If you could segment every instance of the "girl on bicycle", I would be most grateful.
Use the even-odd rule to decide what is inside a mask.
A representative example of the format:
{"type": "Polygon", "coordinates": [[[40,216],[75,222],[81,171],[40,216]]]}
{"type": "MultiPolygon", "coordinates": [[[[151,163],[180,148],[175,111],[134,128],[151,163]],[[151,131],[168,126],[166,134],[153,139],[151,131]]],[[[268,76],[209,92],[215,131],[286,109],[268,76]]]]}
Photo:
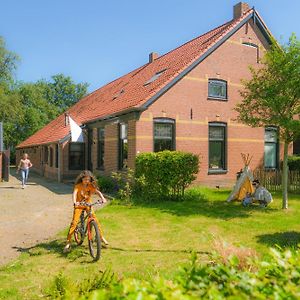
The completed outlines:
{"type": "MultiPolygon", "coordinates": [[[[103,203],[107,202],[103,195],[100,191],[97,185],[96,180],[92,172],[86,170],[81,172],[78,176],[75,181],[75,185],[72,197],[73,201],[74,208],[73,217],[67,237],[67,242],[64,248],[64,252],[70,251],[71,245],[71,239],[73,235],[80,218],[81,213],[83,210],[92,209],[85,206],[80,206],[80,202],[86,202],[91,203],[91,196],[96,193],[101,199],[103,203]]],[[[98,225],[100,234],[102,242],[107,247],[108,243],[104,237],[101,228],[100,224],[93,211],[93,215],[98,225]]]]}

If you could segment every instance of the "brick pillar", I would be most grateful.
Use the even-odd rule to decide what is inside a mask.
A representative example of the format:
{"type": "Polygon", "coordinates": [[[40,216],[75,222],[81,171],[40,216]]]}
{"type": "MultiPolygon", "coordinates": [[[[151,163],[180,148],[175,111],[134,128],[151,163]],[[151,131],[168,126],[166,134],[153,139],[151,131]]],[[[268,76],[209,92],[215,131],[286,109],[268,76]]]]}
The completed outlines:
{"type": "Polygon", "coordinates": [[[134,169],[135,167],[136,149],[136,122],[135,120],[131,120],[129,121],[128,122],[128,166],[130,169],[134,169]]]}
{"type": "Polygon", "coordinates": [[[118,169],[118,144],[119,140],[118,135],[119,135],[118,128],[118,124],[112,124],[114,125],[109,125],[105,126],[105,134],[104,165],[105,173],[109,176],[111,172],[119,170],[118,169]]]}

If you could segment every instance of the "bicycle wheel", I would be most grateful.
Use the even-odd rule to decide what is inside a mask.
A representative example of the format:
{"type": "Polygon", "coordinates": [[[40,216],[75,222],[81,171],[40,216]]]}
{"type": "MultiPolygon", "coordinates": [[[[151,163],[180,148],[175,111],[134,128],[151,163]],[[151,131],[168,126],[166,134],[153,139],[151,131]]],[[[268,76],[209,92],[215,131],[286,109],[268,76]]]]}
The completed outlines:
{"type": "Polygon", "coordinates": [[[85,236],[83,231],[81,227],[82,226],[77,226],[74,232],[74,238],[77,244],[77,245],[81,245],[83,243],[84,239],[85,236]]]}
{"type": "Polygon", "coordinates": [[[88,239],[89,247],[90,255],[91,255],[94,261],[95,261],[99,260],[101,252],[101,242],[99,230],[97,223],[93,220],[92,220],[89,225],[89,235],[88,233],[89,241],[88,239]]]}
{"type": "Polygon", "coordinates": [[[77,244],[77,245],[81,245],[83,243],[85,235],[84,220],[84,212],[82,212],[80,218],[80,220],[78,224],[75,229],[74,234],[74,238],[77,244]]]}

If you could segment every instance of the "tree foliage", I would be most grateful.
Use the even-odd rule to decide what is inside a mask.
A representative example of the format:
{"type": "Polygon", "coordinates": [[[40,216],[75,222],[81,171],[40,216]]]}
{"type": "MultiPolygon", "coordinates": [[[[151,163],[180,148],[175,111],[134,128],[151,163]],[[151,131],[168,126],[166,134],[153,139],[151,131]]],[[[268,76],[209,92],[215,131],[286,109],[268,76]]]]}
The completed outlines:
{"type": "Polygon", "coordinates": [[[243,101],[236,106],[236,110],[239,114],[238,119],[242,122],[253,127],[275,126],[278,128],[280,138],[284,143],[283,180],[283,208],[288,208],[287,197],[287,163],[288,145],[300,136],[300,123],[299,119],[300,109],[300,43],[293,34],[286,45],[280,46],[274,41],[271,50],[269,50],[262,61],[262,67],[258,69],[251,68],[252,79],[248,81],[243,81],[244,89],[241,93],[243,101]]]}
{"type": "Polygon", "coordinates": [[[41,81],[37,83],[44,85],[45,89],[45,98],[52,104],[57,107],[60,113],[64,111],[68,108],[74,104],[80,99],[87,94],[88,83],[80,83],[76,84],[70,76],[66,76],[62,74],[58,74],[51,77],[51,81],[41,81]]]}
{"type": "Polygon", "coordinates": [[[0,36],[0,84],[11,82],[13,79],[13,74],[16,69],[19,58],[16,54],[6,49],[5,43],[4,39],[0,36]]]}
{"type": "Polygon", "coordinates": [[[40,80],[34,83],[16,82],[14,79],[14,72],[17,66],[18,56],[5,48],[4,39],[0,37],[0,122],[3,122],[4,130],[4,143],[7,148],[9,147],[13,150],[15,146],[33,134],[87,94],[88,83],[75,83],[71,77],[60,74],[52,76],[50,80],[40,80]]]}

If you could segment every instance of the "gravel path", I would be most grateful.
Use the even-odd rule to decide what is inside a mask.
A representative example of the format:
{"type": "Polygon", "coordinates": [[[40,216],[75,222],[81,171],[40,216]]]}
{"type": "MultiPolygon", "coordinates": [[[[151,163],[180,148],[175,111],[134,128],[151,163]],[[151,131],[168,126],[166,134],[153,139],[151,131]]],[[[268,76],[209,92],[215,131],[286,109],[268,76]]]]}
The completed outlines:
{"type": "Polygon", "coordinates": [[[29,182],[26,188],[22,189],[19,179],[15,176],[15,169],[11,169],[10,182],[0,182],[0,265],[3,265],[16,258],[24,248],[33,246],[54,236],[60,230],[68,226],[71,220],[73,208],[71,202],[72,185],[63,184],[48,180],[32,173],[29,174],[29,182]]]}

